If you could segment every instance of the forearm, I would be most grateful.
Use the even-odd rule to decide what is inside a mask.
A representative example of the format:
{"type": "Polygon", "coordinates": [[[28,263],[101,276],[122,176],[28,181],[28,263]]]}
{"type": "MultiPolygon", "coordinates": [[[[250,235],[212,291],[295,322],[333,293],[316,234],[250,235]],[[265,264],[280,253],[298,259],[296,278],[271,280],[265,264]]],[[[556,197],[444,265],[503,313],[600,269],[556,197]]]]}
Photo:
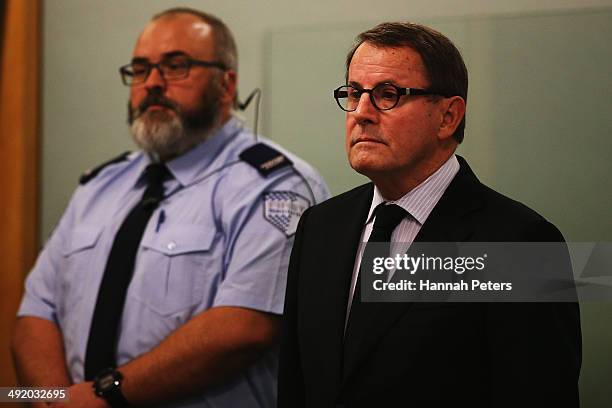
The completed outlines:
{"type": "Polygon", "coordinates": [[[174,332],[154,349],[118,369],[125,375],[122,390],[127,400],[134,405],[145,405],[184,397],[193,393],[228,382],[253,363],[276,342],[277,335],[278,317],[251,310],[232,307],[219,307],[203,312],[174,332]]]}
{"type": "Polygon", "coordinates": [[[55,323],[40,318],[27,316],[18,318],[12,341],[12,352],[18,377],[20,384],[30,386],[69,386],[71,382],[65,361],[65,357],[61,333],[55,323]]]}

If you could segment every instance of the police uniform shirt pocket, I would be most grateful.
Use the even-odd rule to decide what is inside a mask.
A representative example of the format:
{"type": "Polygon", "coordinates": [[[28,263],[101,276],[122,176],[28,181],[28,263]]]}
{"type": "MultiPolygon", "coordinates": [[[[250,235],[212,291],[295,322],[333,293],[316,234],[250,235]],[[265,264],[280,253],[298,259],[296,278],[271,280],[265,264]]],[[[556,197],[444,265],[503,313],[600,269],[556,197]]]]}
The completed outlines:
{"type": "Polygon", "coordinates": [[[190,311],[192,307],[197,306],[202,300],[204,292],[206,286],[211,286],[213,280],[218,278],[210,271],[218,270],[217,263],[221,261],[212,255],[212,248],[216,230],[208,225],[176,225],[166,227],[158,232],[153,231],[149,234],[145,234],[141,243],[141,250],[138,256],[138,264],[132,284],[131,293],[143,304],[158,314],[164,316],[170,316],[181,312],[190,311]]]}
{"type": "Polygon", "coordinates": [[[59,269],[59,282],[61,294],[60,298],[60,307],[67,309],[73,307],[82,297],[85,284],[90,276],[90,267],[103,227],[98,225],[82,224],[73,229],[62,251],[62,264],[59,269]]]}

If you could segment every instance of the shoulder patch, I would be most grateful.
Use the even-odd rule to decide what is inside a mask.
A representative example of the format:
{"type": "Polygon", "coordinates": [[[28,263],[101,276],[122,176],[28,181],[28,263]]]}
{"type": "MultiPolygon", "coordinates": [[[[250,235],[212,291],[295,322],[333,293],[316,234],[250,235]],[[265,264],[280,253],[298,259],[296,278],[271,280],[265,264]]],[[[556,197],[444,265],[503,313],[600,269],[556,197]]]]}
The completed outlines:
{"type": "Polygon", "coordinates": [[[260,174],[264,177],[266,177],[273,172],[279,169],[293,164],[291,160],[282,153],[275,149],[263,143],[257,143],[240,153],[239,158],[257,169],[260,174]]]}
{"type": "Polygon", "coordinates": [[[98,166],[88,170],[80,176],[79,180],[79,184],[83,185],[87,183],[92,179],[96,177],[99,173],[101,171],[106,167],[113,164],[126,160],[128,155],[132,152],[126,151],[120,155],[110,160],[105,162],[98,166]]]}
{"type": "Polygon", "coordinates": [[[274,226],[283,232],[289,237],[295,234],[299,220],[302,214],[310,205],[309,200],[294,192],[290,191],[270,191],[263,194],[264,208],[264,218],[274,226]]]}

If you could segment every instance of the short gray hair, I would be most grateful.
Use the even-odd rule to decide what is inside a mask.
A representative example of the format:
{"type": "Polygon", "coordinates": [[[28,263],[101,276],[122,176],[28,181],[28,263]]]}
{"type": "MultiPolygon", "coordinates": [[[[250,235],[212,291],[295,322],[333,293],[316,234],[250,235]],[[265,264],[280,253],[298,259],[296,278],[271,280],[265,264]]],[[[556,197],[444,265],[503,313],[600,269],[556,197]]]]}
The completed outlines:
{"type": "Polygon", "coordinates": [[[225,23],[217,17],[210,14],[195,9],[184,7],[178,7],[165,10],[153,16],[152,21],[162,18],[175,16],[181,14],[187,14],[195,16],[207,24],[210,25],[213,31],[214,43],[214,48],[215,58],[229,69],[237,72],[238,61],[236,44],[233,35],[225,23]]]}

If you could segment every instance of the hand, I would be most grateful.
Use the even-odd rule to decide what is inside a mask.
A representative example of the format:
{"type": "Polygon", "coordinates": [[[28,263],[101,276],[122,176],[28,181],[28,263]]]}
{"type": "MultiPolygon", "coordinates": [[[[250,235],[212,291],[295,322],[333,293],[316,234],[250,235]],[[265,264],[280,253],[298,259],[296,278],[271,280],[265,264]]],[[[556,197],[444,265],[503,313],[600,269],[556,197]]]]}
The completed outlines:
{"type": "Polygon", "coordinates": [[[92,382],[84,382],[76,384],[69,387],[68,393],[69,397],[68,401],[64,402],[58,402],[50,403],[50,408],[110,408],[107,402],[103,399],[95,395],[92,386],[92,382]]]}

